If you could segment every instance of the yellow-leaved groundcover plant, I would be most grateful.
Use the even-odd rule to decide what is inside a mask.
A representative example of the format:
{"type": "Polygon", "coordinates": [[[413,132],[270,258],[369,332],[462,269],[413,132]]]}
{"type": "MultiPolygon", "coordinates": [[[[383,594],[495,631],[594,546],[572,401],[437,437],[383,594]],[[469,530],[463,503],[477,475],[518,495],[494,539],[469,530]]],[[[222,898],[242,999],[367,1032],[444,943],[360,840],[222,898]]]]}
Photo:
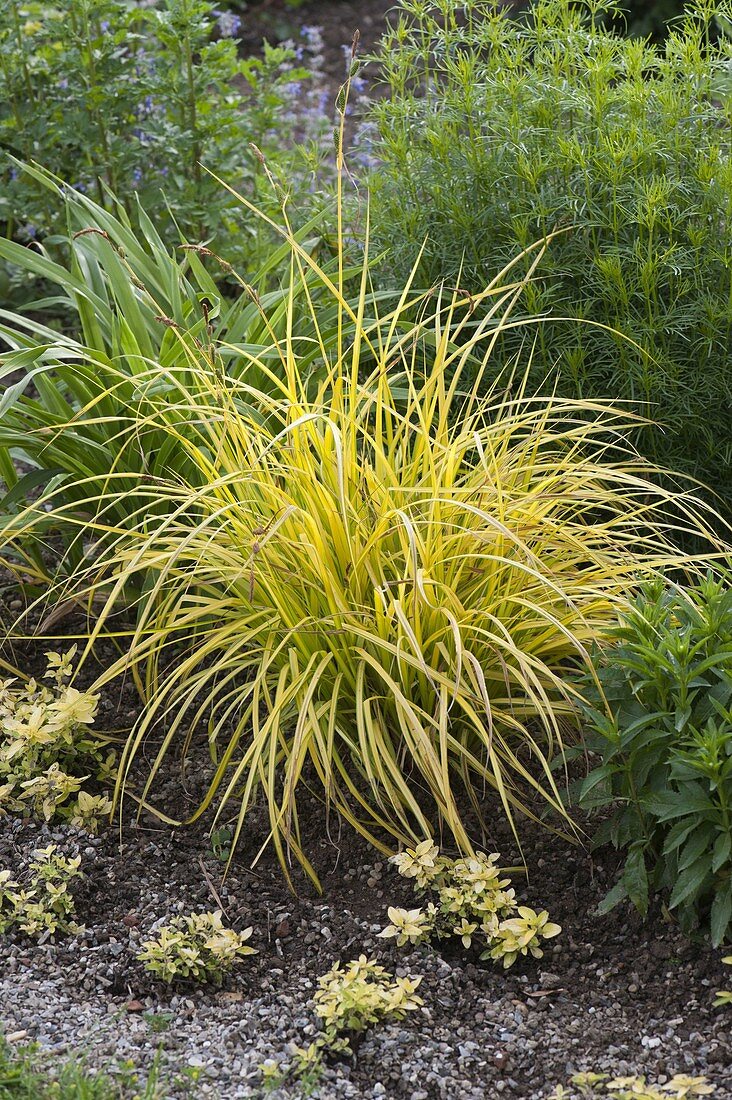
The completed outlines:
{"type": "MultiPolygon", "coordinates": [[[[672,498],[651,484],[649,469],[623,441],[635,417],[603,404],[528,396],[515,363],[500,374],[494,349],[545,245],[536,246],[529,275],[514,281],[510,264],[481,295],[469,297],[456,288],[417,293],[409,283],[389,304],[371,291],[368,248],[355,287],[348,283],[343,232],[331,275],[285,225],[281,231],[291,248],[289,318],[284,337],[271,326],[271,347],[236,350],[251,359],[251,370],[228,376],[213,342],[185,343],[185,367],[150,365],[138,388],[175,374],[174,395],[130,427],[131,408],[120,409],[120,433],[155,430],[188,456],[171,478],[139,476],[122,525],[111,471],[106,494],[57,508],[57,522],[76,526],[87,552],[76,572],[74,593],[93,609],[86,654],[107,631],[124,647],[121,657],[92,685],[95,692],[115,677],[133,674],[144,691],[144,707],[121,756],[116,799],[132,788],[132,763],[144,752],[151,761],[147,782],[133,792],[142,805],[155,805],[155,780],[173,750],[188,752],[195,734],[207,739],[213,763],[207,790],[193,816],[237,804],[236,843],[254,799],[263,795],[269,811],[269,836],[287,874],[291,855],[317,880],[298,821],[298,797],[305,784],[360,832],[383,850],[448,831],[461,851],[473,850],[463,808],[492,790],[511,822],[544,806],[565,815],[552,765],[574,720],[576,693],[567,673],[587,662],[589,648],[612,622],[639,572],[679,561],[671,540],[675,526],[701,529],[692,502],[672,498]],[[126,637],[114,612],[132,600],[137,615],[126,637]],[[306,339],[297,328],[309,311],[306,339]]],[[[48,517],[43,501],[18,515],[10,536],[21,539],[48,517]]]]}

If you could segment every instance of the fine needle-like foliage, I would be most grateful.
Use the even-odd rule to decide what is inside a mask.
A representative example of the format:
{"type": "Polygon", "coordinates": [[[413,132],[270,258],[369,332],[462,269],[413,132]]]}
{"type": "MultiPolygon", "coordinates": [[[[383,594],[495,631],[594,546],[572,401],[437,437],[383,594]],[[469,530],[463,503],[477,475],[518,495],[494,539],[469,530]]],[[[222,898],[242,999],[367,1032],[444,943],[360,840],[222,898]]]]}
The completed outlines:
{"type": "MultiPolygon", "coordinates": [[[[333,809],[380,848],[449,831],[464,852],[473,846],[464,816],[465,795],[475,803],[491,788],[511,821],[539,805],[564,813],[550,761],[560,752],[579,690],[565,678],[569,667],[588,661],[587,649],[613,621],[638,571],[679,561],[668,537],[674,526],[672,501],[649,482],[643,462],[617,444],[633,417],[597,403],[531,398],[507,375],[486,401],[478,398],[494,345],[527,278],[511,283],[511,265],[472,300],[456,289],[414,296],[408,283],[395,307],[382,309],[370,292],[368,248],[355,306],[350,306],[343,277],[345,234],[338,245],[338,275],[331,278],[285,228],[291,251],[290,301],[284,337],[271,328],[273,355],[251,350],[252,378],[267,377],[266,388],[249,385],[245,369],[232,378],[222,370],[217,346],[197,360],[195,387],[179,384],[176,401],[189,415],[172,417],[152,409],[148,420],[187,455],[174,478],[143,479],[125,495],[125,524],[113,520],[119,502],[91,494],[84,508],[61,506],[57,519],[78,526],[78,538],[95,544],[91,562],[77,572],[76,593],[94,603],[87,652],[106,631],[123,633],[113,615],[132,592],[137,614],[123,654],[93,687],[132,672],[144,683],[145,707],[129,737],[119,771],[117,798],[131,790],[133,762],[144,752],[152,761],[139,801],[150,806],[161,767],[174,751],[187,753],[197,732],[208,738],[214,769],[194,817],[237,803],[236,844],[255,798],[262,794],[269,811],[269,835],[286,873],[292,856],[318,881],[301,842],[297,800],[305,783],[333,809]],[[312,385],[312,346],[300,339],[298,316],[306,309],[320,364],[320,381],[312,385]],[[323,296],[336,308],[338,324],[325,331],[318,323],[323,296]],[[316,277],[323,293],[312,297],[306,270],[316,277]]],[[[42,502],[18,516],[11,528],[21,539],[45,513],[42,502]]],[[[700,529],[690,503],[677,522],[700,529]]]]}

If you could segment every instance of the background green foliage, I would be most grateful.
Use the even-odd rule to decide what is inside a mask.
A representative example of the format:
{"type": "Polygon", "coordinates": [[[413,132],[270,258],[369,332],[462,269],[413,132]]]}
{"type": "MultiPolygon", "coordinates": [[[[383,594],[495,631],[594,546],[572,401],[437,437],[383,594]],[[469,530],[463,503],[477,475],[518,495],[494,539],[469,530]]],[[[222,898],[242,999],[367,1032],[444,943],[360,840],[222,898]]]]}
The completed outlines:
{"type": "MultiPolygon", "coordinates": [[[[295,137],[307,136],[291,109],[294,90],[308,75],[291,48],[264,46],[262,56],[239,59],[235,40],[219,36],[212,5],[204,0],[160,0],[145,9],[119,0],[55,0],[51,5],[30,0],[7,0],[0,12],[0,149],[23,161],[36,160],[78,191],[93,195],[101,205],[113,206],[108,189],[134,214],[138,197],[166,241],[206,240],[225,248],[230,259],[246,268],[260,264],[267,235],[260,220],[243,218],[232,196],[201,167],[201,163],[262,203],[272,202],[272,193],[250,142],[263,149],[274,172],[282,172],[294,192],[310,183],[305,161],[296,161],[295,137]]],[[[39,185],[6,155],[0,158],[0,230],[23,242],[63,230],[63,205],[49,189],[39,185]]],[[[0,299],[9,293],[7,273],[0,272],[0,299]]],[[[314,132],[320,124],[311,112],[306,125],[314,132]]]]}
{"type": "MultiPolygon", "coordinates": [[[[425,284],[446,278],[474,291],[518,248],[558,228],[566,230],[552,241],[537,281],[524,299],[527,311],[581,319],[620,331],[627,341],[590,324],[548,322],[536,328],[533,384],[553,387],[558,373],[560,390],[569,395],[626,398],[664,426],[648,432],[642,445],[656,461],[704,479],[732,500],[732,439],[728,430],[732,397],[732,246],[729,229],[732,210],[732,164],[729,157],[731,103],[718,94],[731,65],[729,40],[708,44],[712,7],[695,9],[660,48],[608,31],[604,19],[615,10],[603,1],[542,0],[516,20],[491,0],[442,0],[438,5],[408,0],[379,52],[390,96],[377,101],[370,112],[378,167],[372,174],[372,220],[377,238],[388,251],[388,277],[403,277],[426,239],[419,275],[425,284]]],[[[515,350],[525,331],[503,341],[505,355],[515,350]]]]}
{"type": "Polygon", "coordinates": [[[656,579],[648,583],[615,632],[616,645],[597,659],[597,674],[612,715],[607,715],[602,698],[595,694],[597,707],[587,713],[592,733],[588,746],[601,760],[581,786],[580,802],[583,806],[614,806],[595,838],[597,844],[610,842],[628,855],[621,878],[603,905],[606,910],[627,896],[645,914],[651,889],[670,891],[670,905],[687,929],[701,922],[710,926],[715,946],[732,936],[732,586],[710,576],[690,590],[677,589],[656,579]]]}

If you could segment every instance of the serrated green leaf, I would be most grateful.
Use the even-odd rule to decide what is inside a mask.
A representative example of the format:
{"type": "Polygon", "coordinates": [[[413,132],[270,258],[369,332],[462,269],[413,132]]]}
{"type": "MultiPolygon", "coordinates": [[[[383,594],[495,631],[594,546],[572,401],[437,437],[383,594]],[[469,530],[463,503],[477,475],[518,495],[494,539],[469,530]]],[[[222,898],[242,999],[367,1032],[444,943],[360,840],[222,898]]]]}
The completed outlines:
{"type": "Polygon", "coordinates": [[[690,867],[709,846],[713,832],[713,826],[706,824],[702,828],[697,828],[684,847],[683,852],[680,853],[678,867],[680,873],[690,867]]]}
{"type": "Polygon", "coordinates": [[[668,855],[680,847],[697,824],[695,820],[690,820],[677,822],[670,830],[666,838],[663,849],[663,854],[668,855]]]}

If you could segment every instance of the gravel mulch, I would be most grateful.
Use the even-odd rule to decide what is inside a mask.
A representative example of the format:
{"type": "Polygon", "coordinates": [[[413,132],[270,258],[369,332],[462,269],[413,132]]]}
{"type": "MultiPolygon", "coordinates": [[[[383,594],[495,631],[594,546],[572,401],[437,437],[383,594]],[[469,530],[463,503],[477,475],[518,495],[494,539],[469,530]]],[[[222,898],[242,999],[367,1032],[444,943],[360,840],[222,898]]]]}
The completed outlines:
{"type": "MultiPolygon", "coordinates": [[[[542,834],[530,835],[526,852],[533,874],[530,884],[513,879],[528,904],[545,905],[564,930],[541,961],[520,962],[507,972],[470,961],[464,953],[395,949],[377,938],[388,904],[409,904],[409,885],[351,834],[310,844],[324,884],[322,897],[304,883],[295,897],[271,860],[248,869],[265,829],[256,816],[226,880],[203,832],[133,824],[95,839],[67,827],[51,828],[5,818],[0,825],[0,867],[21,868],[34,846],[54,841],[70,853],[81,852],[87,877],[76,891],[78,913],[87,930],[77,937],[38,945],[12,934],[0,941],[0,1020],[15,1042],[36,1040],[55,1053],[83,1049],[91,1065],[109,1069],[121,1058],[149,1067],[159,1047],[169,1096],[231,1099],[263,1095],[258,1067],[264,1060],[285,1058],[290,1042],[307,1043],[317,1029],[308,1005],[317,977],[337,961],[372,953],[398,974],[421,974],[425,1008],[401,1023],[373,1030],[358,1048],[356,1060],[329,1067],[315,1095],[323,1098],[378,1097],[475,1100],[496,1096],[535,1100],[579,1070],[606,1070],[617,1076],[641,1072],[660,1082],[675,1073],[705,1074],[717,1087],[717,1100],[732,1099],[732,1012],[712,1008],[713,992],[730,981],[718,953],[684,938],[656,912],[645,926],[625,908],[601,919],[592,910],[606,889],[613,868],[592,863],[584,851],[542,834]],[[169,989],[152,980],[135,958],[139,943],[161,922],[177,912],[217,908],[217,895],[233,928],[255,927],[251,942],[260,954],[244,960],[222,988],[169,989]],[[190,1074],[199,1079],[191,1094],[190,1074]]],[[[313,838],[323,833],[315,804],[304,828],[313,838]]],[[[511,861],[510,843],[499,825],[494,838],[511,861]]],[[[275,1095],[298,1096],[295,1088],[275,1095]]]]}

